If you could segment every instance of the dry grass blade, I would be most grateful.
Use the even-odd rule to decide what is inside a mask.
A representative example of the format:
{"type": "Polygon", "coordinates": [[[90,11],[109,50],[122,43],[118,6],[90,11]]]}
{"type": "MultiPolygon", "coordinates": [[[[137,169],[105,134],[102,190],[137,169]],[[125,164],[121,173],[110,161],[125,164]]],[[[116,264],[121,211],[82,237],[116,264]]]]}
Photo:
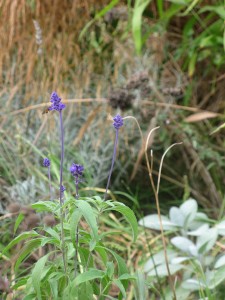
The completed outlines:
{"type": "MultiPolygon", "coordinates": [[[[150,181],[152,186],[155,198],[157,210],[158,218],[159,218],[160,228],[163,246],[164,255],[165,259],[166,267],[168,274],[170,287],[173,293],[173,300],[177,300],[175,288],[173,280],[171,276],[168,258],[167,253],[166,242],[164,233],[163,228],[161,215],[159,201],[158,193],[159,177],[158,178],[157,189],[155,186],[152,174],[153,156],[152,150],[151,153],[151,165],[148,158],[148,152],[147,154],[148,147],[148,143],[152,134],[155,130],[159,128],[160,127],[155,127],[157,128],[153,128],[149,133],[147,137],[145,148],[145,156],[148,170],[149,174],[150,181]]],[[[167,149],[168,150],[164,153],[164,157],[167,152],[171,147],[167,149]]]]}
{"type": "MultiPolygon", "coordinates": [[[[67,104],[78,103],[98,103],[98,102],[102,103],[106,103],[107,101],[107,99],[103,98],[87,98],[83,99],[66,99],[62,101],[67,104]]],[[[8,114],[7,115],[7,116],[11,116],[26,112],[31,111],[29,110],[39,109],[50,105],[49,102],[45,102],[45,103],[38,104],[29,106],[18,110],[16,110],[8,114]]]]}
{"type": "MultiPolygon", "coordinates": [[[[134,165],[130,180],[133,180],[137,172],[138,168],[138,167],[145,152],[145,147],[148,136],[144,138],[139,125],[138,123],[139,131],[141,132],[142,144],[142,146],[138,154],[137,160],[136,161],[134,165]]],[[[158,113],[158,110],[156,113],[156,116],[153,118],[152,119],[149,127],[148,130],[149,131],[151,132],[150,137],[151,135],[151,141],[148,141],[148,147],[150,147],[154,140],[154,135],[152,135],[153,131],[150,131],[155,128],[157,118],[156,117],[158,113]]],[[[137,121],[135,122],[139,123],[137,121]]]]}
{"type": "Polygon", "coordinates": [[[178,142],[180,143],[175,143],[171,145],[171,146],[167,148],[162,157],[160,163],[159,171],[158,175],[157,188],[157,195],[159,192],[160,183],[161,177],[161,173],[164,159],[169,150],[175,146],[178,145],[182,144],[182,142],[178,142]]]}
{"type": "MultiPolygon", "coordinates": [[[[96,187],[84,187],[86,188],[81,188],[80,191],[94,191],[102,193],[105,193],[105,189],[96,187]]],[[[108,189],[108,194],[110,194],[110,195],[112,199],[112,200],[116,201],[116,198],[113,193],[109,190],[108,189]]]]}
{"type": "Polygon", "coordinates": [[[184,121],[189,123],[202,121],[210,118],[214,118],[219,116],[219,114],[217,113],[205,111],[200,112],[195,114],[193,114],[184,119],[184,121]]]}

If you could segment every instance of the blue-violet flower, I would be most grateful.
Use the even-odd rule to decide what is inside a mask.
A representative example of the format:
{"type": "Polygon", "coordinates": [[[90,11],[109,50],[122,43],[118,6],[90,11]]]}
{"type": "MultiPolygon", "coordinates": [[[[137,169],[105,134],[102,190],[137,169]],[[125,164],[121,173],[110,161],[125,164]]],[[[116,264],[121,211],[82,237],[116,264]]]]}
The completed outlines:
{"type": "Polygon", "coordinates": [[[73,177],[74,175],[75,177],[78,176],[78,177],[83,175],[84,167],[81,165],[73,163],[70,168],[70,171],[73,177]]]}
{"type": "Polygon", "coordinates": [[[118,129],[123,126],[123,118],[118,114],[113,118],[114,122],[113,125],[115,129],[118,129]]]}
{"type": "Polygon", "coordinates": [[[61,102],[61,99],[56,92],[52,92],[51,96],[50,101],[52,104],[48,109],[50,111],[54,110],[59,111],[61,111],[67,106],[61,102]]]}
{"type": "Polygon", "coordinates": [[[48,158],[44,158],[43,161],[43,166],[46,167],[50,167],[51,162],[50,161],[48,158]]]}
{"type": "Polygon", "coordinates": [[[62,193],[66,190],[65,186],[61,185],[60,192],[62,193]]]}

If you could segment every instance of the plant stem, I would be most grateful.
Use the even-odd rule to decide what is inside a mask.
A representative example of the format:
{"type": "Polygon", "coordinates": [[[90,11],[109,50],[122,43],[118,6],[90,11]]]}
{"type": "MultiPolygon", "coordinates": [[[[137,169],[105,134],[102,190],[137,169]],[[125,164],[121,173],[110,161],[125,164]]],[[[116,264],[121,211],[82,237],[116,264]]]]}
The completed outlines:
{"type": "Polygon", "coordinates": [[[64,153],[64,133],[63,126],[62,115],[62,111],[59,111],[60,119],[60,124],[61,138],[60,136],[61,144],[61,154],[60,171],[60,203],[61,205],[65,203],[64,202],[61,191],[62,181],[63,173],[63,169],[64,153]]]}
{"type": "Polygon", "coordinates": [[[50,199],[53,200],[52,189],[51,181],[51,177],[50,166],[48,168],[48,173],[49,185],[50,195],[50,199]]]}
{"type": "Polygon", "coordinates": [[[64,134],[62,116],[62,112],[60,109],[59,113],[60,119],[60,130],[61,134],[60,138],[61,144],[61,153],[60,172],[60,184],[59,188],[60,208],[60,214],[61,232],[62,251],[63,262],[65,275],[67,274],[66,256],[65,249],[65,245],[64,230],[63,225],[64,215],[62,205],[63,207],[64,201],[62,195],[63,194],[61,191],[62,184],[63,170],[64,151],[64,134]]]}
{"type": "MultiPolygon", "coordinates": [[[[78,252],[79,236],[79,229],[77,225],[76,234],[76,246],[75,250],[74,263],[75,264],[74,269],[74,273],[76,279],[77,274],[78,260],[78,252]]],[[[75,177],[76,194],[76,199],[79,199],[79,192],[78,194],[79,189],[78,185],[79,183],[78,178],[75,177]]]]}
{"type": "MultiPolygon", "coordinates": [[[[156,275],[158,286],[159,289],[162,297],[163,299],[164,300],[165,300],[165,296],[163,290],[161,286],[159,277],[156,264],[155,261],[155,259],[154,259],[151,247],[148,242],[147,243],[148,251],[149,251],[153,265],[156,275]]],[[[146,241],[149,241],[148,240],[146,229],[144,225],[144,232],[146,241]]],[[[142,212],[142,214],[142,219],[144,216],[142,212]]]]}
{"type": "Polygon", "coordinates": [[[104,200],[106,200],[106,198],[109,186],[112,173],[115,160],[116,156],[116,151],[118,140],[118,131],[120,130],[116,129],[116,134],[114,144],[114,149],[113,153],[112,162],[108,178],[106,189],[104,197],[104,200]]]}

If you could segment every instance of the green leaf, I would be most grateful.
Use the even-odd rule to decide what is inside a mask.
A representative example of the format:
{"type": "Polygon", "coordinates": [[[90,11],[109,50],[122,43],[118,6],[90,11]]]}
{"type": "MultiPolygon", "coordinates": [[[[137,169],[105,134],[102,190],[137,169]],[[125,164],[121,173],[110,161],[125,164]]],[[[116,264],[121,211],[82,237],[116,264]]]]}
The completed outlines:
{"type": "Polygon", "coordinates": [[[193,0],[189,6],[185,11],[185,12],[180,15],[184,16],[187,15],[197,4],[200,0],[193,0]]]}
{"type": "Polygon", "coordinates": [[[32,294],[27,295],[22,299],[25,300],[32,300],[36,299],[36,295],[32,293],[32,294]]]}
{"type": "Polygon", "coordinates": [[[125,300],[126,298],[126,292],[124,287],[122,283],[119,279],[114,279],[113,282],[120,290],[124,298],[125,300]]]}
{"type": "Polygon", "coordinates": [[[23,220],[24,218],[24,214],[20,213],[17,218],[14,226],[14,234],[15,234],[19,226],[23,220]]]}
{"type": "Polygon", "coordinates": [[[128,273],[128,270],[125,262],[122,257],[120,257],[117,253],[110,249],[104,248],[106,250],[112,254],[117,262],[118,268],[118,275],[120,276],[124,274],[124,273],[128,273]]]}
{"type": "MultiPolygon", "coordinates": [[[[163,264],[165,264],[165,255],[163,250],[160,251],[152,256],[148,259],[144,266],[144,272],[146,273],[154,269],[154,263],[157,266],[163,264]]],[[[167,251],[167,255],[169,262],[176,257],[177,257],[177,253],[175,251],[168,249],[167,251]]]]}
{"type": "Polygon", "coordinates": [[[142,44],[142,17],[143,13],[147,6],[151,1],[152,0],[136,0],[133,12],[132,23],[132,30],[135,46],[137,53],[138,54],[140,55],[141,54],[142,44]]]}
{"type": "Polygon", "coordinates": [[[185,217],[181,210],[179,208],[175,207],[171,207],[169,212],[169,216],[170,220],[178,226],[181,227],[183,227],[185,221],[185,217]]]}
{"type": "Polygon", "coordinates": [[[41,239],[43,240],[42,241],[40,246],[43,247],[47,244],[51,244],[53,245],[60,246],[61,243],[62,242],[54,238],[50,237],[45,237],[41,239]]]}
{"type": "Polygon", "coordinates": [[[30,241],[29,240],[26,244],[21,251],[20,250],[19,256],[15,265],[15,271],[17,271],[20,265],[24,259],[32,253],[32,251],[33,251],[38,248],[41,244],[42,239],[38,238],[35,239],[30,241]]]}
{"type": "Polygon", "coordinates": [[[221,5],[217,6],[216,6],[210,5],[212,6],[205,6],[202,8],[201,8],[199,12],[202,13],[206,12],[207,11],[213,12],[217,14],[224,20],[225,18],[225,7],[221,5]]]}
{"type": "Polygon", "coordinates": [[[204,224],[200,226],[195,230],[194,231],[190,231],[189,230],[188,235],[195,236],[199,236],[203,234],[209,230],[209,226],[206,222],[206,224],[204,224]]]}
{"type": "Polygon", "coordinates": [[[176,236],[178,237],[175,237],[171,239],[171,243],[177,248],[182,251],[190,254],[192,250],[192,249],[196,248],[195,244],[192,241],[185,237],[180,236],[176,236]]]}
{"type": "Polygon", "coordinates": [[[50,212],[55,213],[56,210],[60,208],[60,204],[58,203],[52,202],[54,201],[40,201],[38,202],[37,202],[31,205],[33,209],[34,208],[37,212],[47,211],[50,212]]]}
{"type": "Polygon", "coordinates": [[[138,278],[134,275],[128,274],[124,274],[118,277],[120,278],[117,279],[122,280],[135,280],[138,278]]]}
{"type": "Polygon", "coordinates": [[[57,231],[53,229],[50,227],[46,227],[45,229],[45,233],[46,231],[50,236],[55,238],[56,240],[60,241],[61,240],[60,236],[57,231]]]}
{"type": "MultiPolygon", "coordinates": [[[[160,265],[156,267],[157,270],[157,274],[155,269],[153,269],[149,272],[146,274],[149,276],[155,276],[153,277],[157,276],[162,277],[168,276],[168,271],[166,265],[160,265]]],[[[184,268],[184,266],[180,264],[176,264],[176,265],[169,264],[170,274],[172,275],[174,274],[183,268],[184,268]]]]}
{"type": "Polygon", "coordinates": [[[114,263],[112,262],[107,262],[107,268],[106,273],[109,278],[112,279],[114,272],[114,263]]]}
{"type": "Polygon", "coordinates": [[[197,213],[198,207],[197,201],[195,199],[191,199],[191,198],[187,200],[180,206],[180,210],[185,217],[184,226],[187,227],[194,219],[197,213]]]}
{"type": "MultiPolygon", "coordinates": [[[[140,220],[138,221],[139,225],[144,226],[144,227],[156,230],[160,230],[160,227],[159,218],[157,214],[154,214],[146,216],[140,220]]],[[[165,231],[169,230],[173,230],[177,231],[178,229],[178,225],[170,221],[167,217],[162,215],[161,217],[162,221],[163,230],[165,231]]]]}
{"type": "Polygon", "coordinates": [[[195,279],[189,279],[185,281],[184,281],[181,286],[185,289],[187,289],[192,291],[199,290],[203,288],[203,290],[206,286],[203,282],[199,280],[199,281],[195,279]]]}
{"type": "Polygon", "coordinates": [[[197,238],[197,246],[199,253],[204,254],[202,253],[206,253],[210,250],[211,250],[215,243],[216,243],[218,235],[218,231],[217,228],[212,228],[197,238]]]}
{"type": "Polygon", "coordinates": [[[30,277],[28,276],[29,277],[24,277],[19,279],[12,287],[13,290],[17,290],[19,287],[24,286],[26,285],[28,280],[30,277]]]}
{"type": "Polygon", "coordinates": [[[41,281],[41,278],[45,264],[48,258],[49,254],[46,255],[39,259],[35,265],[34,269],[33,269],[31,277],[32,279],[32,283],[35,290],[36,291],[38,300],[42,300],[41,293],[40,285],[41,281]]]}
{"type": "Polygon", "coordinates": [[[102,17],[116,5],[119,1],[120,0],[112,0],[109,4],[104,7],[101,11],[96,14],[95,19],[98,19],[102,17]]]}
{"type": "Polygon", "coordinates": [[[104,262],[105,266],[108,260],[108,257],[106,252],[104,248],[105,247],[101,247],[97,246],[95,248],[96,253],[97,251],[101,257],[103,264],[104,262]]]}
{"type": "Polygon", "coordinates": [[[121,205],[119,206],[111,207],[105,211],[113,210],[118,212],[121,213],[126,220],[130,225],[132,229],[133,235],[133,241],[136,241],[138,234],[138,224],[135,216],[132,210],[126,206],[125,205],[121,205]]]}
{"type": "Polygon", "coordinates": [[[35,237],[40,235],[34,231],[29,231],[31,232],[24,232],[19,235],[15,238],[7,245],[3,251],[3,255],[5,253],[15,245],[19,243],[21,241],[26,240],[31,237],[35,237]]]}
{"type": "Polygon", "coordinates": [[[221,267],[216,270],[212,272],[212,277],[208,285],[208,288],[211,289],[215,289],[216,285],[217,286],[224,281],[225,281],[225,266],[223,266],[221,267]]]}
{"type": "MultiPolygon", "coordinates": [[[[86,202],[81,200],[82,201],[76,201],[76,205],[81,213],[84,217],[91,229],[92,235],[93,238],[96,243],[99,239],[97,223],[95,214],[92,208],[89,203],[86,202]]],[[[92,248],[95,246],[94,243],[92,247],[92,248]]],[[[94,249],[90,249],[92,250],[94,249]]]]}
{"type": "Polygon", "coordinates": [[[216,269],[221,267],[225,265],[225,255],[221,256],[216,262],[214,268],[216,269]]]}
{"type": "Polygon", "coordinates": [[[73,282],[76,286],[80,284],[91,280],[103,278],[105,276],[105,272],[101,270],[96,269],[92,269],[88,271],[78,275],[74,280],[73,282]]]}
{"type": "Polygon", "coordinates": [[[58,295],[58,280],[52,279],[48,279],[49,285],[50,283],[51,293],[53,297],[53,299],[57,299],[58,295]]]}
{"type": "Polygon", "coordinates": [[[113,0],[100,11],[96,14],[94,19],[93,19],[85,25],[85,26],[81,32],[79,36],[79,39],[81,39],[87,31],[94,23],[96,21],[102,17],[116,5],[119,1],[120,0],[113,0]]]}

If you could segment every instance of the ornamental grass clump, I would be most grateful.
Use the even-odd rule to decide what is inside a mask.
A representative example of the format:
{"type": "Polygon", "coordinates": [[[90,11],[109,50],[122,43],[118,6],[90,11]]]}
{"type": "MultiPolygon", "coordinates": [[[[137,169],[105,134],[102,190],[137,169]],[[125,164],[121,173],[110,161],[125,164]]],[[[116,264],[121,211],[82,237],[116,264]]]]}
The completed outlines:
{"type": "MultiPolygon", "coordinates": [[[[42,220],[36,228],[22,233],[12,240],[4,250],[4,255],[8,255],[16,244],[21,245],[17,261],[13,266],[17,281],[12,281],[12,288],[16,296],[22,293],[25,300],[69,299],[77,300],[86,299],[96,299],[103,300],[110,297],[111,289],[116,286],[118,290],[117,299],[127,299],[128,285],[137,278],[130,272],[123,257],[110,248],[106,242],[113,233],[113,226],[106,233],[99,225],[101,218],[107,218],[113,212],[121,214],[124,220],[122,234],[126,223],[130,225],[134,242],[137,237],[138,227],[136,218],[132,210],[123,204],[114,200],[106,200],[106,196],[109,186],[115,160],[118,141],[118,133],[123,124],[123,118],[117,114],[113,119],[116,133],[112,161],[104,198],[96,194],[88,197],[80,196],[79,191],[80,184],[83,183],[84,166],[77,163],[72,163],[69,170],[74,180],[75,186],[75,193],[67,188],[66,195],[63,180],[64,145],[64,134],[62,112],[65,107],[57,93],[53,91],[51,95],[49,111],[55,110],[59,113],[60,141],[60,147],[61,151],[59,172],[54,177],[59,178],[59,200],[51,196],[48,201],[39,201],[33,204],[32,208],[37,212],[42,220]],[[28,257],[36,252],[37,248],[41,250],[33,256],[37,259],[34,268],[28,257]]],[[[43,166],[48,168],[48,178],[51,193],[51,180],[50,169],[57,173],[57,168],[54,161],[44,157],[43,166]]],[[[22,218],[19,216],[16,222],[16,230],[20,225],[22,218]]]]}

